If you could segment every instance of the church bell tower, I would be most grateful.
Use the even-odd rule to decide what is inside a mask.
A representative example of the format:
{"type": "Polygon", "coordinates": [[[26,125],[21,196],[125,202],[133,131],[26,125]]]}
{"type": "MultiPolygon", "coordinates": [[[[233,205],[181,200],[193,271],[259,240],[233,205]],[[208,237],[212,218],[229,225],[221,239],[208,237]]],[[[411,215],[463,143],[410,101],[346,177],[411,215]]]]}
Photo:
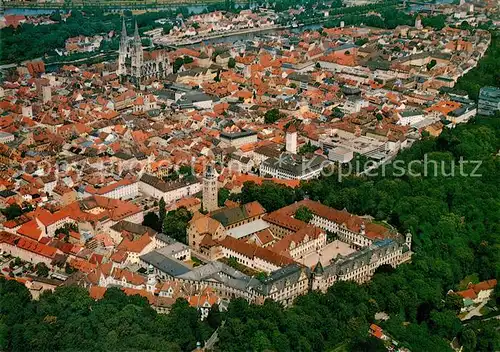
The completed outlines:
{"type": "Polygon", "coordinates": [[[119,47],[118,66],[117,70],[117,74],[123,82],[124,77],[127,75],[126,61],[128,54],[128,37],[125,22],[125,17],[122,17],[122,28],[119,47]]]}
{"type": "Polygon", "coordinates": [[[136,85],[139,85],[141,80],[143,60],[143,52],[141,40],[138,29],[137,23],[136,21],[135,26],[134,36],[131,48],[131,71],[132,69],[131,75],[133,80],[136,85]]]}
{"type": "Polygon", "coordinates": [[[203,179],[203,188],[202,192],[203,198],[203,210],[210,212],[218,208],[218,199],[217,176],[218,176],[216,171],[212,165],[208,165],[205,172],[203,179]]]}

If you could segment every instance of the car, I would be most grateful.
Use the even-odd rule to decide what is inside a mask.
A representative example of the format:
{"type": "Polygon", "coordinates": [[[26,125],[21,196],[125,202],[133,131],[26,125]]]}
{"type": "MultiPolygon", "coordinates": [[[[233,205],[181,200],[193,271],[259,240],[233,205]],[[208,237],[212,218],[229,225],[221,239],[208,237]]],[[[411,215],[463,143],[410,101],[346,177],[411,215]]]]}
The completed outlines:
{"type": "Polygon", "coordinates": [[[11,272],[11,269],[7,267],[5,268],[2,269],[2,270],[8,273],[9,272],[11,272]]]}

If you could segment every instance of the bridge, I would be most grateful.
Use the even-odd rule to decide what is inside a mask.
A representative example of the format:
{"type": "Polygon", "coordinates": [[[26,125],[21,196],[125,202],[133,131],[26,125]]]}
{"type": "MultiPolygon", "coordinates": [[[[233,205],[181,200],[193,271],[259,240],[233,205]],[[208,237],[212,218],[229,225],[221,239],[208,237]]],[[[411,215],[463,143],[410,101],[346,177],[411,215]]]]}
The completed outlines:
{"type": "Polygon", "coordinates": [[[156,45],[175,48],[179,46],[183,46],[190,45],[202,42],[206,40],[210,40],[214,39],[234,36],[247,34],[261,32],[284,29],[289,28],[289,26],[272,25],[272,26],[252,28],[242,29],[230,31],[220,32],[209,34],[202,35],[198,35],[194,37],[181,40],[177,38],[169,39],[167,35],[156,39],[153,39],[153,43],[156,45]]]}

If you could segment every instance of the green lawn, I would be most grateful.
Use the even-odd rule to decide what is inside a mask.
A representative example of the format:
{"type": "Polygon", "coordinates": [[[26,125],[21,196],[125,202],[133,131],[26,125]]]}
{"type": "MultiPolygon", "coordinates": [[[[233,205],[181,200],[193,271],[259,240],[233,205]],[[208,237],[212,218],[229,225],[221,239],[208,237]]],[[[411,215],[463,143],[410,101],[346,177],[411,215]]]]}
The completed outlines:
{"type": "Polygon", "coordinates": [[[459,286],[459,290],[463,290],[467,289],[467,285],[471,282],[474,284],[480,283],[479,282],[479,278],[477,274],[472,274],[467,276],[462,280],[460,281],[459,286]]]}

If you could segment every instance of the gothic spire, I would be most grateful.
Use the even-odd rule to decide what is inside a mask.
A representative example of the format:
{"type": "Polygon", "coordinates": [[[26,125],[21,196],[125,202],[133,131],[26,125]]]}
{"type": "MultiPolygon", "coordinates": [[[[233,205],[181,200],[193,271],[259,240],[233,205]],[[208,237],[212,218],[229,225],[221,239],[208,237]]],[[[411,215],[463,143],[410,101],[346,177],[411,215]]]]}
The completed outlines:
{"type": "Polygon", "coordinates": [[[127,32],[125,22],[125,16],[122,16],[122,29],[121,36],[122,38],[126,38],[127,36],[127,32]]]}
{"type": "Polygon", "coordinates": [[[140,38],[138,28],[137,21],[135,21],[135,25],[134,38],[136,40],[140,40],[140,38]]]}

